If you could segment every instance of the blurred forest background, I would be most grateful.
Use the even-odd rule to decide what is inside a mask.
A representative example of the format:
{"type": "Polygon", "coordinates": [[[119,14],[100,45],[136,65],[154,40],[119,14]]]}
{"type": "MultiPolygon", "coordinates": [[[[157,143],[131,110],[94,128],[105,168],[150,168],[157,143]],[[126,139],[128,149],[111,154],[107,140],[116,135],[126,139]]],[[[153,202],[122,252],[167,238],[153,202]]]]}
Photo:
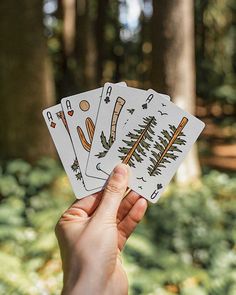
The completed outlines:
{"type": "Polygon", "coordinates": [[[24,0],[18,1],[0,0],[0,9],[0,158],[0,294],[60,294],[62,279],[60,259],[54,232],[55,223],[61,214],[74,199],[68,180],[58,160],[41,113],[42,109],[59,102],[62,97],[98,87],[107,81],[115,82],[126,81],[128,85],[146,89],[151,88],[170,95],[178,105],[196,115],[207,124],[196,147],[191,152],[157,205],[150,206],[144,220],[129,241],[124,254],[124,261],[130,281],[130,294],[169,295],[173,294],[190,295],[236,295],[236,233],[235,229],[236,209],[236,81],[235,21],[236,2],[232,0],[122,0],[118,1],[104,0],[24,0]]]}

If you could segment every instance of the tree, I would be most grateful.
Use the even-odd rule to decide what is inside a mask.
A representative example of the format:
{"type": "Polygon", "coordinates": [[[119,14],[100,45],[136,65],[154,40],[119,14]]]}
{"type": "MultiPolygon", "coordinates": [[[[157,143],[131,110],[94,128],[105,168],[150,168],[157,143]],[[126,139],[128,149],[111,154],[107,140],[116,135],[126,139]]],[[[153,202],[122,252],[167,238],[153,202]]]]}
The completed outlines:
{"type": "Polygon", "coordinates": [[[96,27],[95,26],[96,32],[95,37],[96,37],[97,57],[97,83],[100,84],[103,77],[103,67],[105,56],[104,48],[105,42],[105,28],[107,20],[107,9],[109,2],[108,0],[100,0],[98,1],[97,2],[97,8],[96,27]]]}
{"type": "Polygon", "coordinates": [[[186,136],[185,135],[182,131],[186,124],[187,124],[188,120],[185,116],[181,121],[177,128],[173,125],[168,124],[170,125],[169,126],[170,131],[164,130],[160,131],[163,136],[158,136],[159,142],[156,141],[154,145],[154,150],[150,151],[153,157],[150,157],[151,164],[148,168],[149,175],[152,176],[160,175],[161,173],[161,168],[166,168],[165,164],[172,162],[169,160],[175,160],[179,157],[174,153],[177,152],[182,152],[178,147],[178,145],[184,145],[187,143],[186,142],[182,137],[186,136]]]}
{"type": "Polygon", "coordinates": [[[89,89],[97,87],[100,83],[102,78],[103,71],[104,53],[104,37],[105,33],[106,13],[106,8],[108,4],[108,0],[93,1],[83,0],[77,0],[77,11],[76,28],[77,32],[76,37],[77,37],[76,44],[75,57],[77,61],[78,69],[78,79],[80,82],[80,88],[89,88],[89,89]]]}
{"type": "Polygon", "coordinates": [[[74,55],[75,51],[76,35],[76,0],[62,0],[58,2],[58,8],[56,12],[56,16],[61,25],[57,29],[58,38],[60,43],[60,47],[59,54],[60,58],[56,57],[54,61],[57,75],[56,76],[56,82],[57,96],[62,97],[72,95],[77,92],[78,86],[78,80],[75,76],[75,59],[74,55]]]}
{"type": "Polygon", "coordinates": [[[155,117],[150,116],[143,119],[143,124],[139,124],[140,129],[134,129],[134,133],[129,132],[127,136],[131,140],[123,140],[123,142],[128,146],[124,147],[120,147],[118,151],[124,155],[120,156],[120,159],[121,157],[123,163],[127,164],[132,167],[136,167],[134,161],[141,162],[143,161],[142,156],[146,156],[145,151],[145,150],[149,150],[150,146],[150,144],[146,142],[147,140],[152,142],[152,135],[154,135],[152,128],[157,125],[155,117]]]}
{"type": "MultiPolygon", "coordinates": [[[[172,96],[176,104],[180,106],[189,112],[194,114],[195,102],[195,68],[194,45],[194,15],[193,0],[153,0],[152,35],[153,54],[152,55],[152,73],[151,77],[152,83],[152,87],[163,93],[167,93],[172,96]]],[[[197,154],[196,147],[194,147],[187,156],[185,161],[180,167],[177,173],[177,182],[186,183],[195,179],[200,175],[200,167],[197,154]]]]}
{"type": "Polygon", "coordinates": [[[54,88],[51,70],[51,65],[48,56],[46,40],[43,34],[44,31],[43,22],[42,0],[30,0],[14,1],[0,0],[0,34],[1,38],[0,51],[0,92],[1,102],[0,115],[1,119],[0,130],[0,153],[2,158],[20,157],[29,160],[35,160],[44,155],[52,154],[53,150],[51,141],[41,113],[42,109],[54,103],[54,88]]]}

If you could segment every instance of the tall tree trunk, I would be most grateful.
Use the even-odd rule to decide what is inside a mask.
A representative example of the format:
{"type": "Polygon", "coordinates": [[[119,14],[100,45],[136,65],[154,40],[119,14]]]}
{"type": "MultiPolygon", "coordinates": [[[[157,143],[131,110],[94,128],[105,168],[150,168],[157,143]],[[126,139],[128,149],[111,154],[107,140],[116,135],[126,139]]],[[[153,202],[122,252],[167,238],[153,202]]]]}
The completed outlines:
{"type": "MultiPolygon", "coordinates": [[[[194,44],[194,13],[193,0],[153,0],[152,36],[153,50],[153,58],[151,79],[153,88],[161,92],[167,93],[173,97],[175,103],[190,113],[194,113],[195,109],[195,67],[194,44]]],[[[199,177],[200,173],[200,167],[196,147],[193,147],[186,159],[177,172],[177,181],[183,183],[187,183],[199,177]]]]}
{"type": "Polygon", "coordinates": [[[77,4],[76,9],[77,14],[76,19],[76,35],[75,54],[75,58],[77,62],[77,73],[76,78],[78,82],[81,92],[86,90],[87,87],[86,82],[84,71],[84,70],[86,62],[85,56],[86,57],[87,28],[88,16],[88,7],[87,0],[77,0],[76,3],[77,4]]]}
{"type": "Polygon", "coordinates": [[[89,89],[97,87],[97,58],[98,58],[96,38],[95,31],[95,17],[93,9],[94,2],[87,0],[77,0],[77,22],[76,26],[77,30],[76,53],[76,59],[78,63],[78,79],[80,83],[81,90],[89,89]]]}
{"type": "Polygon", "coordinates": [[[74,50],[75,43],[76,25],[75,27],[76,17],[76,0],[62,0],[63,14],[63,33],[64,47],[64,51],[66,56],[71,56],[74,50]]]}
{"type": "Polygon", "coordinates": [[[52,79],[51,67],[48,55],[46,43],[43,33],[44,29],[43,22],[42,0],[27,0],[15,1],[1,0],[0,3],[0,65],[0,96],[1,100],[0,115],[1,119],[0,130],[0,152],[1,158],[11,158],[18,157],[29,160],[35,160],[44,155],[51,155],[54,150],[46,127],[41,113],[43,108],[53,104],[54,100],[54,87],[52,79]]]}
{"type": "Polygon", "coordinates": [[[57,80],[57,87],[56,87],[58,91],[57,95],[61,98],[67,96],[75,94],[78,89],[78,82],[75,76],[75,69],[71,65],[75,65],[75,59],[74,55],[76,39],[76,0],[62,0],[58,2],[57,16],[62,22],[62,31],[60,35],[61,51],[61,57],[58,64],[60,73],[60,75],[57,80]]]}
{"type": "Polygon", "coordinates": [[[97,3],[98,6],[97,11],[97,15],[95,27],[96,31],[96,37],[97,57],[97,84],[100,84],[102,80],[103,76],[103,67],[105,56],[104,57],[105,48],[104,50],[105,38],[105,27],[107,18],[106,11],[107,13],[108,4],[108,0],[99,0],[97,3]]]}
{"type": "Polygon", "coordinates": [[[98,59],[97,51],[97,47],[95,33],[95,23],[93,18],[91,15],[91,3],[89,3],[89,20],[87,24],[86,48],[85,65],[84,71],[85,75],[85,79],[88,89],[96,88],[97,86],[97,57],[98,59]]]}

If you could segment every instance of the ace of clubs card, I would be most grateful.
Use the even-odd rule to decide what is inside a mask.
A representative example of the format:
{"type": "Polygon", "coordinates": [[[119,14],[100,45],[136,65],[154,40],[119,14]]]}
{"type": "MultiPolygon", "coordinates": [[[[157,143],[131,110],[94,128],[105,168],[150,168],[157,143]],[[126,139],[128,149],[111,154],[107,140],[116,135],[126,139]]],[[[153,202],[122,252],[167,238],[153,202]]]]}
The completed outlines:
{"type": "Polygon", "coordinates": [[[124,127],[135,112],[136,106],[139,102],[144,102],[146,98],[146,91],[130,87],[122,87],[118,85],[114,85],[110,83],[105,83],[102,96],[98,115],[92,144],[87,165],[86,174],[94,177],[98,176],[102,178],[107,178],[107,174],[102,171],[100,165],[106,155],[108,151],[117,138],[118,138],[122,135],[124,127]]]}

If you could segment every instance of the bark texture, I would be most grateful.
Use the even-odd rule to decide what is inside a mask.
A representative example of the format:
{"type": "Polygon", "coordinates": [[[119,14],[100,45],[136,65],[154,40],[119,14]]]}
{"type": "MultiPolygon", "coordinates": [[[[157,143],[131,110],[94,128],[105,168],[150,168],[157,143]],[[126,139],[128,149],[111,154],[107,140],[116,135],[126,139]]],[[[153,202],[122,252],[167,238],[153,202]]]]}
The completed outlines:
{"type": "MultiPolygon", "coordinates": [[[[195,63],[194,40],[194,6],[193,0],[153,0],[152,36],[153,50],[152,72],[151,79],[153,88],[161,92],[169,94],[173,99],[175,103],[190,113],[194,114],[195,110],[195,63]]],[[[178,182],[187,183],[196,179],[200,174],[200,167],[196,147],[194,147],[190,152],[178,171],[176,178],[178,182]]]]}
{"type": "Polygon", "coordinates": [[[54,103],[54,87],[52,78],[51,65],[48,56],[46,41],[44,35],[42,4],[42,0],[26,0],[16,1],[0,0],[0,7],[0,97],[1,101],[0,114],[1,121],[0,128],[0,154],[1,158],[12,158],[19,157],[24,159],[33,161],[38,159],[44,155],[51,155],[54,151],[53,146],[41,113],[44,108],[54,103]]]}

